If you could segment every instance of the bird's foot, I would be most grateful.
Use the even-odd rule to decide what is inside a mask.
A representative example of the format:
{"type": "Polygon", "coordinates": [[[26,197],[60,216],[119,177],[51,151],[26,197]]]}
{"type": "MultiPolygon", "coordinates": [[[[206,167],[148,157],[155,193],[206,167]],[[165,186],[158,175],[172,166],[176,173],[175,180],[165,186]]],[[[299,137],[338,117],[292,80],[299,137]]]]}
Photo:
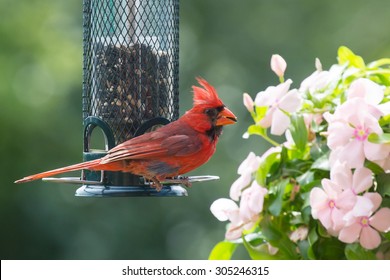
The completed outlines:
{"type": "Polygon", "coordinates": [[[161,183],[156,177],[148,178],[145,177],[144,179],[148,181],[150,181],[152,182],[149,182],[149,186],[156,189],[157,192],[160,192],[161,191],[163,186],[162,185],[161,183]]]}

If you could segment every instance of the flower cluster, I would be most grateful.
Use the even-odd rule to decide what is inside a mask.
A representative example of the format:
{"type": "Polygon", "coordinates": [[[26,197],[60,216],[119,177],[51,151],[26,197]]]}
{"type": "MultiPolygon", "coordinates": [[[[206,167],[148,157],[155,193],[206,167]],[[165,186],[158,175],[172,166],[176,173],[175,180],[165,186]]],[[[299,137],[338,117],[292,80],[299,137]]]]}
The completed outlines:
{"type": "MultiPolygon", "coordinates": [[[[293,83],[291,79],[283,79],[287,64],[279,54],[271,57],[271,68],[279,78],[280,84],[269,87],[257,94],[254,100],[245,92],[243,102],[254,121],[243,137],[258,135],[273,146],[260,157],[251,152],[238,168],[239,177],[231,186],[230,199],[220,198],[211,205],[211,212],[221,221],[229,221],[224,243],[243,244],[252,259],[313,259],[388,258],[390,254],[390,70],[390,59],[381,59],[368,64],[346,47],[339,47],[337,63],[324,72],[320,61],[316,59],[316,70],[296,88],[291,89],[293,83]],[[285,142],[278,143],[269,135],[284,136],[285,142]]],[[[226,246],[216,246],[211,255],[217,257],[226,246]]],[[[235,251],[229,247],[230,255],[235,251]]]]}
{"type": "Polygon", "coordinates": [[[238,174],[241,175],[233,184],[230,191],[230,195],[231,199],[221,198],[215,201],[210,207],[211,211],[219,221],[224,221],[229,220],[230,224],[226,233],[225,237],[230,240],[240,238],[244,229],[250,230],[255,224],[259,218],[259,214],[263,209],[263,205],[264,197],[267,193],[267,189],[260,186],[254,179],[252,182],[252,173],[256,171],[259,167],[261,159],[252,152],[251,152],[238,168],[238,174]],[[241,196],[240,208],[236,203],[241,196]]]}

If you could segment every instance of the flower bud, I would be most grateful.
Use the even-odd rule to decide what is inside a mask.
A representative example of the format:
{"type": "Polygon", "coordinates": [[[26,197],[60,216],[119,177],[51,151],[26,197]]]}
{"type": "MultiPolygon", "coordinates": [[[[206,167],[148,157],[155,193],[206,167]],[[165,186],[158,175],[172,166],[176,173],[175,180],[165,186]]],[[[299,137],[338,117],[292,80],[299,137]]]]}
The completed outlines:
{"type": "Polygon", "coordinates": [[[243,102],[245,106],[249,112],[253,112],[254,110],[254,102],[250,95],[248,93],[244,93],[243,96],[243,102]]]}
{"type": "Polygon", "coordinates": [[[286,61],[279,55],[278,54],[274,54],[271,58],[271,68],[276,74],[280,78],[284,76],[284,73],[286,69],[287,65],[286,61]]]}
{"type": "Polygon", "coordinates": [[[320,72],[322,71],[322,65],[318,57],[317,59],[316,57],[315,62],[315,66],[317,71],[320,72]]]}

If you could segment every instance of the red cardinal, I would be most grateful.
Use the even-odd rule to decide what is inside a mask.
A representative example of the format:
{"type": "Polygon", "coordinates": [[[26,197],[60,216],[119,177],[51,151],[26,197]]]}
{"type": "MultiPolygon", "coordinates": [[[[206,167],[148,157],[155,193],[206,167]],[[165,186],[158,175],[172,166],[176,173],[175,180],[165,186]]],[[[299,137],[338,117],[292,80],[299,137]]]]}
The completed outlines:
{"type": "Polygon", "coordinates": [[[16,181],[15,183],[22,183],[47,177],[66,172],[84,169],[97,171],[101,170],[129,172],[133,174],[143,176],[151,181],[159,191],[162,187],[160,182],[167,178],[175,177],[195,169],[208,161],[215,152],[218,139],[221,134],[223,126],[233,124],[237,121],[236,117],[223,103],[219,98],[215,89],[205,79],[197,78],[198,82],[202,87],[193,86],[194,98],[193,108],[185,113],[181,118],[156,130],[128,140],[108,151],[106,156],[102,158],[32,175],[16,181]]]}

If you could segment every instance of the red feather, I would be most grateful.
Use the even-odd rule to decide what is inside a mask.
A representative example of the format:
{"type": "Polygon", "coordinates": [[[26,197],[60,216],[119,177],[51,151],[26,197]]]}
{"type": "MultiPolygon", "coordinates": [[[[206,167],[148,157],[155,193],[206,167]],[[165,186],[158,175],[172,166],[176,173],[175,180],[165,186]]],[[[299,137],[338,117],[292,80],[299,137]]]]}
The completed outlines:
{"type": "Polygon", "coordinates": [[[215,89],[203,79],[198,78],[198,82],[202,87],[193,86],[194,96],[194,107],[188,111],[178,120],[156,130],[128,140],[108,151],[105,157],[91,161],[77,164],[29,176],[15,182],[22,183],[66,172],[84,169],[93,170],[121,171],[143,176],[157,183],[168,177],[174,177],[188,172],[200,166],[209,160],[215,151],[218,138],[221,132],[222,126],[236,122],[236,118],[232,112],[226,108],[219,98],[215,89]]]}

